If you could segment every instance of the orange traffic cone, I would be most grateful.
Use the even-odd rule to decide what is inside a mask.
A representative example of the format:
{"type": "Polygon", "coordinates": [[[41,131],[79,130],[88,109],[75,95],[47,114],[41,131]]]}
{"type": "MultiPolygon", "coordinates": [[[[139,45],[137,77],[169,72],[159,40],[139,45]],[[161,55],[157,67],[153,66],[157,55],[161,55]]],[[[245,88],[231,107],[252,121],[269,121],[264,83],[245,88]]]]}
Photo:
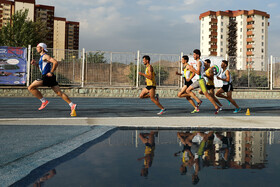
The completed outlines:
{"type": "Polygon", "coordinates": [[[71,113],[71,115],[72,117],[76,117],[77,115],[75,109],[73,109],[71,113]]]}
{"type": "Polygon", "coordinates": [[[250,112],[249,108],[247,108],[246,114],[247,116],[251,115],[250,112]]]}

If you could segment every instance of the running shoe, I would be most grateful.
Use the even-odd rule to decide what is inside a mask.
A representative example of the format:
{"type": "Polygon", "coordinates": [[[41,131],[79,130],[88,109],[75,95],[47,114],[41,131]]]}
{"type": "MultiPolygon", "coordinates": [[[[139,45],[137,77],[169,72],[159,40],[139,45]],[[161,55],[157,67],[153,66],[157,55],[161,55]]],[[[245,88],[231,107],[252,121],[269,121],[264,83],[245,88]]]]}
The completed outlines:
{"type": "Polygon", "coordinates": [[[72,114],[73,110],[77,110],[76,109],[77,104],[73,104],[71,107],[71,111],[70,116],[72,114]]]}
{"type": "Polygon", "coordinates": [[[215,112],[215,116],[216,115],[219,113],[220,109],[220,107],[218,107],[215,112]]]}
{"type": "Polygon", "coordinates": [[[166,112],[166,109],[161,109],[159,113],[156,114],[161,115],[166,112]]]}
{"type": "Polygon", "coordinates": [[[159,100],[159,95],[157,94],[155,94],[155,98],[158,102],[159,100]]]}
{"type": "Polygon", "coordinates": [[[223,106],[221,106],[219,110],[222,111],[223,110],[223,106]]]}
{"type": "Polygon", "coordinates": [[[200,111],[198,109],[194,109],[191,113],[191,114],[198,113],[200,111]]]}
{"type": "Polygon", "coordinates": [[[232,103],[228,100],[227,99],[228,103],[229,107],[231,104],[232,103]]]}
{"type": "Polygon", "coordinates": [[[42,103],[40,108],[37,109],[40,110],[41,110],[45,108],[49,103],[49,101],[47,99],[46,101],[42,103]]]}
{"type": "Polygon", "coordinates": [[[241,111],[241,108],[236,108],[233,113],[237,113],[241,111]]]}

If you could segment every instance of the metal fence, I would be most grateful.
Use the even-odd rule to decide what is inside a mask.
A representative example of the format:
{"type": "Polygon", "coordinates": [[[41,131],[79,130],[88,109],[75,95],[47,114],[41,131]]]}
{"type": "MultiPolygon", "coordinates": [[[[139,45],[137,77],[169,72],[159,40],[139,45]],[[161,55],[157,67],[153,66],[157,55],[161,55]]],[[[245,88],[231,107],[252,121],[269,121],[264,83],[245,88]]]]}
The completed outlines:
{"type": "MultiPolygon", "coordinates": [[[[58,61],[59,65],[56,71],[56,75],[59,83],[62,85],[88,87],[141,87],[145,85],[145,78],[138,75],[138,72],[145,72],[145,67],[142,61],[142,55],[149,55],[151,59],[151,64],[153,67],[156,74],[157,87],[181,87],[183,82],[182,78],[176,74],[176,71],[181,71],[182,67],[180,60],[183,53],[177,54],[160,54],[144,53],[139,51],[135,52],[119,52],[97,51],[71,50],[48,49],[48,54],[53,57],[58,61]]],[[[269,59],[233,57],[226,57],[230,64],[229,68],[232,76],[233,82],[235,88],[248,88],[267,89],[280,88],[280,57],[270,57],[269,59]]],[[[30,79],[28,83],[29,84],[41,76],[39,69],[34,66],[30,65],[30,79]]],[[[220,65],[223,58],[221,57],[209,57],[202,56],[203,61],[208,58],[212,61],[212,64],[220,65]]],[[[39,61],[40,55],[37,53],[36,48],[32,48],[30,54],[30,58],[39,61]]],[[[189,55],[190,61],[193,60],[192,55],[189,55]]]]}

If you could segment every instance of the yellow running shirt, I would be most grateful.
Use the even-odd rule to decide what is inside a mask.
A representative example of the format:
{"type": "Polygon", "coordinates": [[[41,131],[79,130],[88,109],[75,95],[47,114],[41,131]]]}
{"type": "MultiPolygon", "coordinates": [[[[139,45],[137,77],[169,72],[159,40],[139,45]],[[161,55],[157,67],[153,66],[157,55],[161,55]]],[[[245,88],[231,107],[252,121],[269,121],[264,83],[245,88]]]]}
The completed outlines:
{"type": "MultiPolygon", "coordinates": [[[[154,71],[152,74],[152,79],[150,79],[146,78],[146,82],[147,86],[156,86],[155,75],[154,71]]],[[[148,71],[149,73],[148,69],[150,66],[150,65],[147,67],[146,68],[145,74],[148,75],[149,75],[148,71]]]]}

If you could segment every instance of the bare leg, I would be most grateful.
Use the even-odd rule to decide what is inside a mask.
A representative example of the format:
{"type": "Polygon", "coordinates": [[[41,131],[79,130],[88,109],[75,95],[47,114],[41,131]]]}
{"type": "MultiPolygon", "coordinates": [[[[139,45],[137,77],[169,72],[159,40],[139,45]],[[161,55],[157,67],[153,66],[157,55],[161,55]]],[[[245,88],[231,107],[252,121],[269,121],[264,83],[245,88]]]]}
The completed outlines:
{"type": "Polygon", "coordinates": [[[213,98],[208,94],[207,89],[206,92],[203,93],[208,100],[214,105],[215,109],[218,109],[219,108],[213,98]]]}
{"type": "Polygon", "coordinates": [[[43,97],[40,91],[38,91],[37,87],[42,86],[43,86],[43,82],[42,80],[40,81],[35,80],[28,88],[29,92],[33,94],[33,95],[39,99],[42,99],[43,97]]]}
{"type": "Polygon", "coordinates": [[[58,85],[56,86],[51,87],[55,93],[59,96],[65,101],[69,104],[71,103],[71,101],[67,95],[61,91],[60,87],[58,85]]]}
{"type": "Polygon", "coordinates": [[[220,102],[215,96],[215,94],[214,89],[210,89],[212,90],[209,90],[209,94],[219,106],[223,106],[220,102]]]}
{"type": "Polygon", "coordinates": [[[148,98],[150,98],[149,91],[148,89],[144,88],[141,92],[139,96],[139,98],[143,99],[148,98]]]}
{"type": "Polygon", "coordinates": [[[192,91],[194,88],[191,86],[189,86],[186,91],[187,94],[190,94],[188,95],[195,99],[197,103],[200,103],[201,101],[192,91]]]}
{"type": "Polygon", "coordinates": [[[188,96],[186,98],[192,106],[196,109],[196,106],[194,102],[191,98],[192,97],[188,96]]]}
{"type": "Polygon", "coordinates": [[[230,92],[227,92],[227,97],[230,102],[237,108],[239,108],[239,107],[235,101],[235,100],[232,99],[232,91],[228,91],[230,92]]]}
{"type": "Polygon", "coordinates": [[[155,103],[160,109],[164,109],[164,108],[159,102],[156,98],[155,100],[155,88],[152,88],[149,90],[150,96],[151,101],[155,103]]]}

